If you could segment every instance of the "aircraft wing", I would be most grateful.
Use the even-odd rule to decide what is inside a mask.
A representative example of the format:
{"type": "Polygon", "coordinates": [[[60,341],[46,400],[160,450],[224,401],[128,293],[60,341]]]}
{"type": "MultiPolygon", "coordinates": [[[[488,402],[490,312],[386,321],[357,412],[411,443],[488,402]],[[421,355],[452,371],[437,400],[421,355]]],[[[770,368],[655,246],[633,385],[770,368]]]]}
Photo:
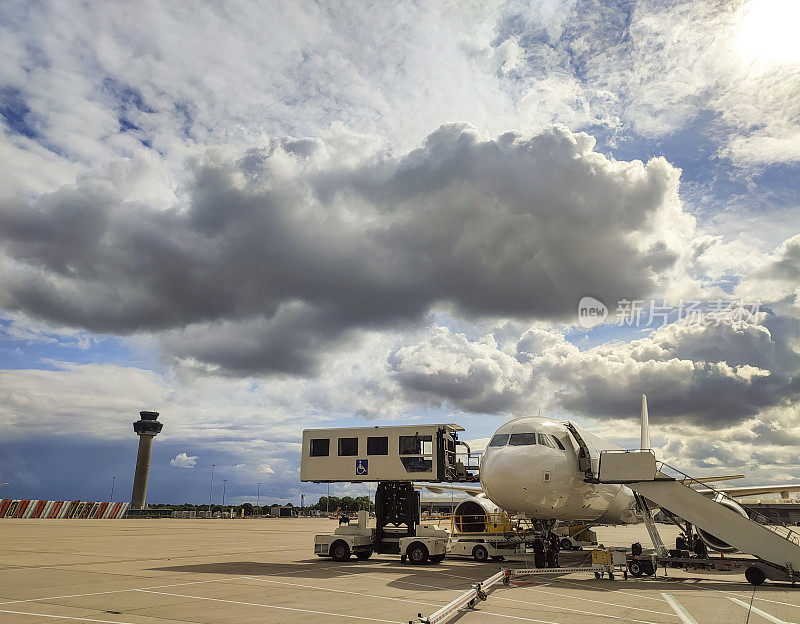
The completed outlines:
{"type": "Polygon", "coordinates": [[[484,490],[482,488],[465,485],[451,484],[444,485],[423,483],[414,483],[413,485],[415,489],[424,490],[437,494],[442,494],[449,491],[453,491],[466,493],[472,496],[485,496],[484,490]]]}
{"type": "MultiPolygon", "coordinates": [[[[760,494],[779,493],[782,495],[786,493],[800,491],[800,484],[796,483],[795,484],[775,485],[752,486],[730,487],[725,487],[715,488],[716,491],[720,491],[732,497],[750,496],[760,494]]],[[[713,491],[707,488],[701,488],[696,491],[703,493],[713,493],[713,491]]]]}
{"type": "MultiPolygon", "coordinates": [[[[727,475],[704,477],[698,478],[698,482],[699,481],[703,483],[710,482],[724,481],[744,478],[746,476],[739,474],[735,475],[727,475]]],[[[695,485],[696,484],[688,483],[691,485],[695,485]]],[[[697,485],[701,485],[699,482],[697,485]]]]}

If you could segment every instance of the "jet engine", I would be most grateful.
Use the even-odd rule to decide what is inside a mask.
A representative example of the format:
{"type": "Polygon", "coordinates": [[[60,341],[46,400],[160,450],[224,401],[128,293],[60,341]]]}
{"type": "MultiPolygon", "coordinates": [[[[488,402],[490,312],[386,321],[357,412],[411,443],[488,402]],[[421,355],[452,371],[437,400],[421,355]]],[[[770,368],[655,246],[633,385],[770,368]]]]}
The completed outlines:
{"type": "MultiPolygon", "coordinates": [[[[728,553],[737,552],[737,548],[732,546],[720,539],[697,526],[696,530],[697,534],[700,538],[709,548],[719,552],[728,553]]],[[[746,518],[748,518],[747,512],[737,503],[718,492],[712,500],[732,510],[746,518]]]]}
{"type": "Polygon", "coordinates": [[[488,499],[481,497],[475,497],[463,501],[458,504],[454,511],[454,519],[455,529],[460,532],[470,533],[479,532],[487,532],[490,527],[491,519],[487,514],[493,514],[502,513],[502,510],[488,499]]]}

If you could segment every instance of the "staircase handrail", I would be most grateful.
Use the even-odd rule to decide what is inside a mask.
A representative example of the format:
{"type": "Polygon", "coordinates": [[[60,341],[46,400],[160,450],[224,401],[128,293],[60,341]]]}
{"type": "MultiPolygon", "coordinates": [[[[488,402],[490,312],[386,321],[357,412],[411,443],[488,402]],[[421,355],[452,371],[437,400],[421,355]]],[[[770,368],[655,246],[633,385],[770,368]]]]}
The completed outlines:
{"type": "MultiPolygon", "coordinates": [[[[755,510],[747,510],[748,518],[756,522],[776,534],[799,546],[800,546],[800,534],[785,526],[779,525],[771,524],[772,520],[766,516],[755,510]]],[[[676,468],[661,461],[656,461],[657,471],[664,473],[663,469],[665,468],[681,475],[683,479],[675,479],[687,487],[689,487],[694,484],[698,484],[706,488],[715,494],[724,498],[738,505],[734,498],[710,484],[705,482],[701,479],[691,476],[676,468]]]]}

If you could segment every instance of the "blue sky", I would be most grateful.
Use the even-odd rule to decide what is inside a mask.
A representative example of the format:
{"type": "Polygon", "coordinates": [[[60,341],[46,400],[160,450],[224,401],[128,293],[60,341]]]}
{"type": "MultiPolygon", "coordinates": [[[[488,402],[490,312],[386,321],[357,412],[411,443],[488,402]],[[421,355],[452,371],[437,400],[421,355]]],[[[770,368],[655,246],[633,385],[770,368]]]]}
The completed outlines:
{"type": "Polygon", "coordinates": [[[298,441],[303,428],[421,421],[459,422],[478,446],[507,418],[537,412],[575,419],[622,444],[635,440],[639,393],[648,392],[655,440],[663,456],[686,468],[744,471],[752,482],[800,478],[800,374],[798,294],[800,263],[798,83],[800,50],[790,26],[800,14],[791,0],[717,2],[610,2],[536,0],[451,5],[394,3],[377,10],[279,2],[157,6],[5,3],[0,13],[0,276],[0,479],[5,497],[101,499],[115,474],[119,501],[128,496],[137,442],[130,426],[140,409],[160,409],[165,427],[154,446],[149,501],[204,503],[212,462],[233,503],[251,499],[259,480],[268,500],[314,499],[322,489],[298,482],[298,441]],[[758,315],[711,320],[620,327],[615,306],[623,299],[679,306],[693,301],[758,303],[758,315]],[[578,325],[577,302],[588,294],[609,306],[607,323],[587,330],[578,325]]]}

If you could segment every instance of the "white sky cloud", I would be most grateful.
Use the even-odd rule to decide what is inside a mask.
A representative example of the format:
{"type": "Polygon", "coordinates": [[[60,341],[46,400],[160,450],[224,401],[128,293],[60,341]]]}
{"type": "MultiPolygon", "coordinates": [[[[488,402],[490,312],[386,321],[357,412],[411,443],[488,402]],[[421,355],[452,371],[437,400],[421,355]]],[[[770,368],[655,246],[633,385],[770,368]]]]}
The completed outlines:
{"type": "Polygon", "coordinates": [[[180,468],[187,469],[191,469],[195,468],[198,456],[188,456],[186,452],[181,452],[172,459],[170,461],[170,465],[180,468]]]}
{"type": "Polygon", "coordinates": [[[800,306],[796,169],[800,160],[797,39],[789,26],[793,3],[766,3],[664,2],[498,1],[336,9],[290,2],[177,5],[57,3],[0,5],[0,348],[10,364],[0,371],[0,431],[9,439],[28,440],[86,426],[92,438],[115,441],[131,436],[130,424],[143,406],[160,408],[173,465],[205,456],[211,440],[245,481],[265,475],[295,496],[298,434],[308,424],[390,422],[399,419],[463,420],[481,441],[495,425],[486,413],[517,414],[539,408],[578,415],[613,434],[626,431],[629,398],[647,388],[667,455],[682,452],[697,464],[751,465],[757,459],[783,475],[796,454],[798,313],[800,306]],[[738,298],[761,301],[769,314],[757,326],[685,331],[672,325],[641,337],[630,332],[583,345],[569,333],[573,307],[586,294],[612,305],[621,298],[738,298]],[[718,427],[725,445],[703,444],[710,426],[718,427]]]}

